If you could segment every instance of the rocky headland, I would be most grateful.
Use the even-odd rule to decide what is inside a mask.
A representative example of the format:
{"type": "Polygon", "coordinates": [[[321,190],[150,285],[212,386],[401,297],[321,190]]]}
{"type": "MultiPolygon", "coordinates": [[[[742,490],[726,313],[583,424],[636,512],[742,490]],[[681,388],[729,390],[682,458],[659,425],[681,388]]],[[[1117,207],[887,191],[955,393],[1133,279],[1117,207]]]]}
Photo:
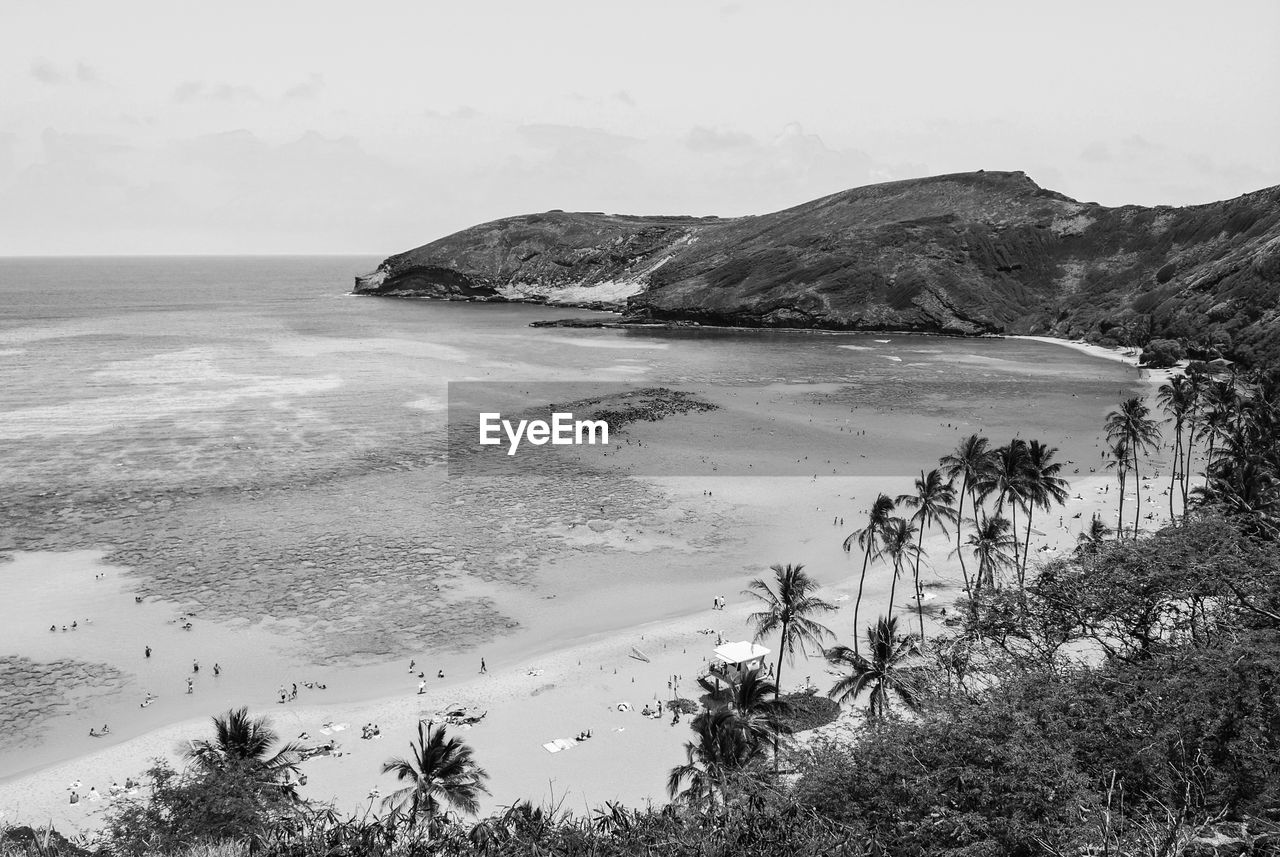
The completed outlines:
{"type": "Polygon", "coordinates": [[[735,326],[974,334],[1007,333],[1050,335],[1113,344],[1142,344],[1153,338],[1177,339],[1202,352],[1262,363],[1280,360],[1280,186],[1219,202],[1187,207],[1106,206],[1078,201],[1041,187],[1022,172],[978,171],[854,188],[772,214],[736,218],[648,217],[553,211],[484,223],[391,257],[354,283],[357,294],[481,301],[519,301],[620,311],[620,324],[683,322],[735,326]]]}

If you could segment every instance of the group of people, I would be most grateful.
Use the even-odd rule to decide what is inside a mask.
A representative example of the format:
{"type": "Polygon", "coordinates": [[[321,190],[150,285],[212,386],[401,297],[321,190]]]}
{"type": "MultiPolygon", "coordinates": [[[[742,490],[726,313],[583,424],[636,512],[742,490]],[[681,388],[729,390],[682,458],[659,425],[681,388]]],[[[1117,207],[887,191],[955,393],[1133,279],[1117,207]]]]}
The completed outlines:
{"type": "Polygon", "coordinates": [[[719,595],[713,601],[713,609],[718,610],[724,610],[727,603],[725,596],[719,595]]]}
{"type": "MultiPolygon", "coordinates": [[[[78,629],[79,625],[78,621],[74,620],[70,625],[63,625],[61,629],[62,632],[66,632],[69,630],[73,631],[78,629]]],[[[51,624],[50,629],[49,627],[50,632],[57,632],[58,630],[56,624],[51,624]]],[[[89,624],[91,620],[86,619],[84,623],[89,624]]]]}
{"type": "Polygon", "coordinates": [[[376,724],[370,723],[362,726],[362,739],[371,739],[381,737],[380,727],[376,724]]]}
{"type": "MultiPolygon", "coordinates": [[[[123,786],[113,781],[108,791],[110,797],[115,797],[127,793],[132,793],[140,788],[140,783],[129,776],[123,786]]],[[[76,780],[67,787],[70,792],[69,804],[77,804],[81,801],[80,790],[82,786],[80,781],[76,780]]],[[[92,802],[100,801],[102,797],[95,787],[91,786],[83,799],[92,802]]]]}

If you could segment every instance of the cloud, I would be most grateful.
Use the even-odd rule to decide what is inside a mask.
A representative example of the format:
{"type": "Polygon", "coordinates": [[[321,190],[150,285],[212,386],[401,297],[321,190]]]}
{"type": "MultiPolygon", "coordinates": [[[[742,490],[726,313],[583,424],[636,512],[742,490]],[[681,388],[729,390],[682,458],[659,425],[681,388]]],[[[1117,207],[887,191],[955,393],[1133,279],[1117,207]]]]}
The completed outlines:
{"type": "Polygon", "coordinates": [[[725,131],[695,125],[685,137],[685,145],[694,152],[717,152],[744,147],[749,147],[757,145],[755,140],[749,135],[741,132],[725,131]]]}
{"type": "Polygon", "coordinates": [[[62,85],[74,83],[85,84],[96,84],[101,82],[97,70],[82,61],[77,61],[73,66],[66,68],[46,58],[40,57],[32,60],[29,69],[30,76],[39,82],[48,85],[62,85]]]}
{"type": "Polygon", "coordinates": [[[317,96],[323,91],[324,85],[323,76],[317,73],[311,73],[306,81],[296,84],[285,91],[282,97],[287,100],[300,99],[309,99],[317,96]]]}
{"type": "Polygon", "coordinates": [[[43,58],[35,58],[30,65],[30,75],[39,82],[50,85],[58,85],[70,82],[67,76],[55,63],[43,58]]]}
{"type": "Polygon", "coordinates": [[[1102,163],[1112,161],[1112,156],[1111,149],[1107,143],[1102,141],[1094,141],[1089,144],[1081,151],[1080,156],[1083,160],[1093,163],[1102,163]]]}
{"type": "Polygon", "coordinates": [[[188,103],[198,101],[230,102],[235,101],[262,101],[262,97],[253,87],[226,83],[209,83],[202,81],[185,81],[175,88],[171,98],[177,103],[188,103]]]}
{"type": "Polygon", "coordinates": [[[543,123],[537,123],[518,126],[516,132],[521,139],[533,147],[568,154],[618,152],[638,143],[638,139],[591,127],[543,123]]]}

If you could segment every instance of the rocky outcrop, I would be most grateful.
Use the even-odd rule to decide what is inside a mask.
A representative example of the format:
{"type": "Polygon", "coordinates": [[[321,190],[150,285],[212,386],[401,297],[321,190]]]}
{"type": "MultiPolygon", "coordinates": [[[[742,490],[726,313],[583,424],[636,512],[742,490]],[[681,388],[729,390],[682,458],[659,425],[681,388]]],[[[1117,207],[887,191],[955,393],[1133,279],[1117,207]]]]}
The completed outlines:
{"type": "Polygon", "coordinates": [[[623,323],[679,321],[741,326],[937,332],[968,334],[1008,332],[1049,334],[1128,344],[1159,335],[1250,361],[1280,361],[1280,186],[1226,201],[1191,207],[1104,207],[1045,190],[1021,172],[976,172],[888,183],[848,190],[777,213],[741,218],[636,217],[559,211],[492,221],[387,259],[372,274],[356,279],[356,293],[472,300],[514,300],[620,310],[623,323]]]}

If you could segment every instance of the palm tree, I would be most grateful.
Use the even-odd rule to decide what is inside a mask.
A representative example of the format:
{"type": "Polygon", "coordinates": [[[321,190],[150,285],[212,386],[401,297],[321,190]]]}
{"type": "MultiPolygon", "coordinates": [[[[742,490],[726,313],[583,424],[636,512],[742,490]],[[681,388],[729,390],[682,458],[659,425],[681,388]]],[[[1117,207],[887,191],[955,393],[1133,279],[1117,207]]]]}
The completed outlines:
{"type": "Polygon", "coordinates": [[[1130,467],[1130,461],[1127,441],[1122,438],[1115,441],[1107,451],[1109,459],[1106,468],[1116,470],[1119,486],[1119,497],[1118,520],[1116,531],[1117,540],[1123,537],[1123,509],[1128,471],[1130,467]]]}
{"type": "Polygon", "coordinates": [[[384,799],[383,803],[408,814],[412,826],[421,815],[432,821],[440,810],[442,802],[452,808],[473,815],[479,811],[478,795],[489,791],[483,782],[488,779],[488,773],[474,762],[472,749],[460,738],[448,738],[444,725],[436,726],[419,720],[416,743],[410,743],[411,756],[407,758],[399,757],[388,760],[382,766],[382,774],[395,773],[397,780],[408,784],[384,799]]]}
{"type": "MultiPolygon", "coordinates": [[[[849,552],[854,541],[865,551],[853,617],[855,630],[857,625],[868,563],[873,557],[873,553],[877,553],[877,543],[882,530],[894,508],[894,500],[881,492],[870,508],[866,527],[848,535],[843,543],[844,551],[849,552]]],[[[857,647],[857,642],[855,637],[855,650],[857,647]]]]}
{"type": "Polygon", "coordinates": [[[1183,438],[1185,425],[1192,412],[1194,401],[1191,383],[1186,376],[1178,375],[1173,377],[1158,389],[1158,401],[1165,412],[1174,423],[1174,440],[1172,446],[1173,455],[1168,493],[1169,501],[1170,523],[1176,525],[1174,506],[1174,498],[1183,466],[1183,438]]]}
{"type": "Polygon", "coordinates": [[[1234,412],[1239,409],[1237,392],[1233,383],[1225,380],[1212,381],[1204,394],[1204,403],[1202,407],[1200,438],[1208,440],[1208,445],[1203,459],[1205,480],[1204,485],[1207,486],[1209,481],[1209,464],[1214,458],[1216,441],[1226,435],[1234,412]]]}
{"type": "Polygon", "coordinates": [[[1157,448],[1160,438],[1159,427],[1155,420],[1149,417],[1149,409],[1140,397],[1132,397],[1123,401],[1119,409],[1108,414],[1105,428],[1108,441],[1113,443],[1121,439],[1125,440],[1132,459],[1132,465],[1135,477],[1135,510],[1134,539],[1138,534],[1141,512],[1140,477],[1138,457],[1140,453],[1149,452],[1157,448]]]}
{"type": "Polygon", "coordinates": [[[865,658],[856,651],[842,645],[827,650],[825,654],[828,662],[846,672],[829,691],[827,695],[841,705],[854,702],[864,690],[870,689],[868,716],[874,721],[882,719],[886,715],[891,696],[895,696],[911,710],[917,709],[920,701],[919,692],[912,676],[914,669],[903,664],[914,651],[910,639],[898,639],[896,619],[882,616],[875,625],[866,628],[869,657],[865,658]]]}
{"type": "Polygon", "coordinates": [[[922,470],[920,478],[914,482],[915,494],[901,494],[897,499],[897,504],[916,510],[909,520],[918,528],[913,574],[922,644],[924,640],[922,597],[919,574],[923,535],[925,530],[936,523],[944,535],[948,535],[946,523],[958,524],[958,513],[954,507],[955,491],[951,484],[945,481],[940,469],[932,469],[926,475],[922,470]]]}
{"type": "Polygon", "coordinates": [[[942,457],[939,462],[944,474],[953,484],[958,478],[961,483],[958,494],[959,502],[957,513],[957,536],[956,551],[959,555],[967,594],[969,594],[970,583],[961,547],[961,524],[963,520],[963,506],[966,494],[972,495],[975,520],[977,514],[974,488],[983,478],[990,464],[989,440],[972,433],[968,438],[961,441],[953,452],[942,457]]]}
{"type": "Polygon", "coordinates": [[[283,784],[288,776],[297,772],[301,749],[298,744],[291,742],[272,750],[279,738],[266,717],[250,718],[247,709],[243,707],[212,718],[215,731],[215,739],[192,741],[184,752],[185,756],[206,772],[221,773],[237,769],[269,785],[283,784]]]}
{"type": "Polygon", "coordinates": [[[760,752],[759,747],[749,742],[735,712],[726,708],[713,711],[704,711],[695,717],[691,724],[695,739],[685,743],[686,762],[672,769],[668,778],[668,793],[674,799],[679,797],[696,809],[704,808],[711,812],[716,811],[717,799],[723,800],[734,779],[760,752]],[[689,785],[682,793],[681,787],[687,781],[689,785]]]}
{"type": "Polygon", "coordinates": [[[1185,457],[1182,466],[1181,490],[1184,510],[1186,509],[1190,487],[1191,466],[1195,443],[1198,436],[1199,428],[1198,424],[1201,412],[1205,404],[1205,390],[1200,373],[1187,376],[1188,394],[1190,401],[1188,412],[1186,433],[1187,437],[1185,457]]]}
{"type": "Polygon", "coordinates": [[[1077,537],[1076,553],[1080,554],[1098,549],[1110,533],[1109,529],[1096,512],[1091,519],[1089,527],[1077,537]]]}
{"type": "Polygon", "coordinates": [[[971,549],[977,563],[977,573],[974,594],[978,593],[984,579],[994,588],[996,572],[1016,566],[1016,540],[1011,534],[1012,526],[1010,520],[998,515],[984,516],[974,531],[965,542],[971,549]],[[1014,549],[1015,553],[1011,557],[1010,548],[1014,549]]]}
{"type": "Polygon", "coordinates": [[[889,614],[891,618],[896,589],[896,584],[901,574],[904,561],[918,558],[924,552],[913,543],[917,533],[916,526],[901,518],[895,517],[890,519],[881,535],[880,553],[893,561],[893,574],[889,602],[889,614]]]}
{"type": "Polygon", "coordinates": [[[809,617],[820,611],[833,611],[835,606],[813,595],[819,585],[803,571],[803,565],[774,564],[772,568],[776,591],[763,579],[754,579],[743,592],[761,603],[764,609],[749,615],[748,622],[754,626],[754,640],[758,641],[774,632],[779,631],[779,648],[775,680],[777,688],[781,688],[782,663],[785,655],[788,663],[794,663],[796,649],[803,650],[807,644],[821,649],[823,637],[832,635],[831,630],[809,617]]]}
{"type": "Polygon", "coordinates": [[[1026,447],[1026,455],[1023,462],[1024,472],[1021,481],[1026,499],[1027,523],[1022,563],[1019,572],[1019,588],[1023,588],[1028,560],[1034,510],[1039,505],[1046,513],[1050,512],[1053,504],[1063,505],[1069,497],[1066,480],[1058,476],[1063,466],[1052,460],[1057,451],[1057,447],[1049,447],[1037,440],[1031,440],[1026,447]]]}
{"type": "Polygon", "coordinates": [[[737,681],[719,689],[706,677],[699,677],[698,681],[710,698],[710,707],[724,707],[736,714],[738,726],[742,729],[748,741],[757,744],[771,744],[781,735],[790,734],[791,729],[786,719],[793,709],[790,704],[779,698],[778,687],[762,675],[759,668],[748,672],[737,681]]]}
{"type": "Polygon", "coordinates": [[[1012,532],[1015,565],[1018,560],[1017,526],[1016,515],[1018,507],[1026,503],[1025,485],[1027,446],[1026,441],[1015,438],[1006,445],[995,450],[991,456],[989,466],[981,482],[975,487],[981,499],[992,496],[996,497],[995,512],[1000,515],[1007,503],[1012,507],[1012,532]]]}
{"type": "MultiPolygon", "coordinates": [[[[833,605],[816,597],[813,593],[818,584],[803,571],[803,565],[786,565],[774,564],[771,568],[775,576],[776,592],[764,579],[754,579],[742,593],[758,600],[765,608],[748,616],[748,622],[754,626],[754,640],[758,641],[774,632],[779,632],[779,644],[775,681],[775,700],[780,698],[783,658],[793,664],[796,650],[803,650],[809,644],[821,650],[823,637],[832,636],[831,630],[810,617],[817,612],[837,609],[833,605]]],[[[775,771],[778,763],[777,757],[779,742],[775,734],[774,747],[775,771]]]]}

